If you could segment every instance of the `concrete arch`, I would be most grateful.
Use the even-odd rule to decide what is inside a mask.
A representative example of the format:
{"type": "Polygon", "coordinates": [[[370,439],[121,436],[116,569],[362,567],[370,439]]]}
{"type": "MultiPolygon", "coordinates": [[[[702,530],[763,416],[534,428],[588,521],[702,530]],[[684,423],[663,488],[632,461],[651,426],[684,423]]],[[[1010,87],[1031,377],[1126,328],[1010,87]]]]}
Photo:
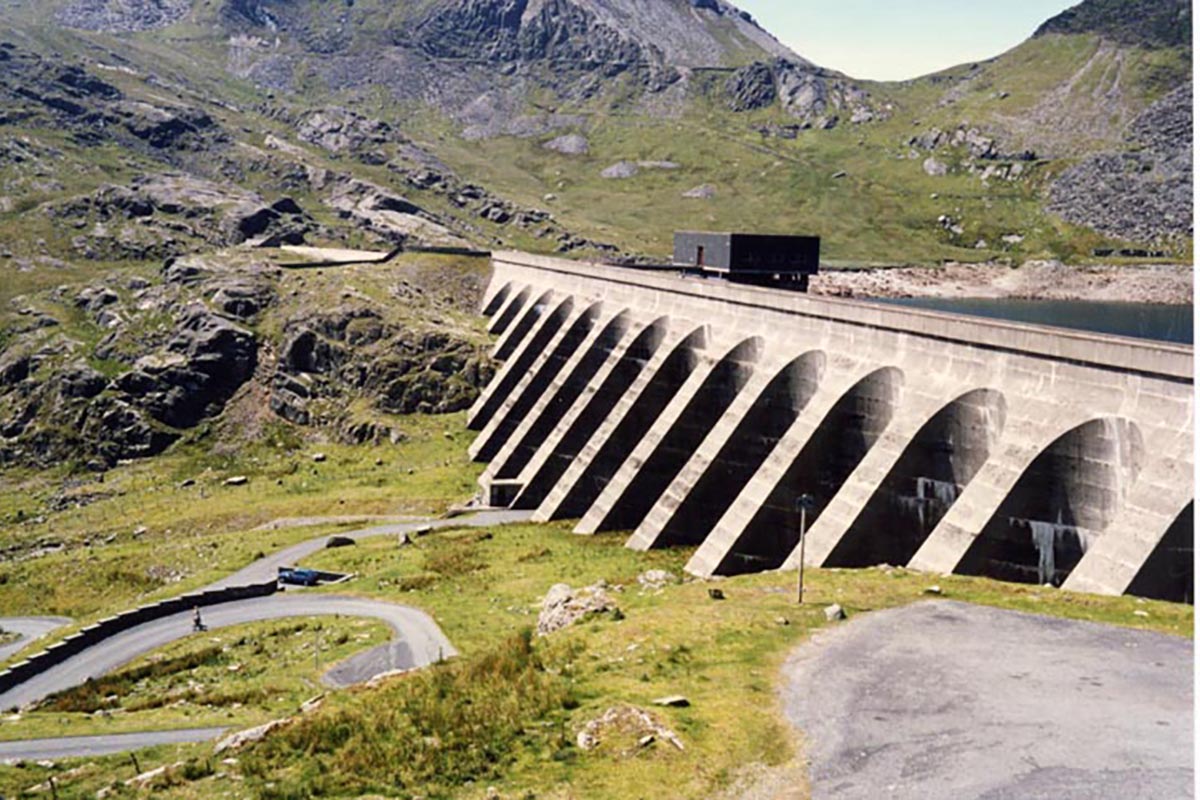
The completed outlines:
{"type": "Polygon", "coordinates": [[[498,336],[504,334],[528,301],[533,290],[532,286],[526,286],[522,291],[509,299],[493,322],[488,327],[488,332],[498,336]]]}
{"type": "Polygon", "coordinates": [[[567,486],[567,490],[561,501],[546,512],[549,520],[582,516],[595,501],[615,473],[695,370],[701,365],[701,353],[708,341],[708,332],[705,326],[694,331],[674,348],[609,434],[604,439],[586,467],[573,483],[567,486]]]}
{"type": "Polygon", "coordinates": [[[595,303],[582,313],[574,322],[530,378],[528,384],[498,421],[493,431],[483,433],[487,437],[474,457],[476,461],[488,462],[496,455],[524,417],[530,412],[577,349],[582,345],[595,325],[600,315],[602,304],[595,303]]]}
{"type": "Polygon", "coordinates": [[[654,355],[668,335],[670,323],[669,317],[661,317],[643,330],[627,349],[618,362],[561,438],[555,449],[521,490],[512,506],[518,509],[533,509],[539,506],[608,415],[654,355]]]}
{"type": "Polygon", "coordinates": [[[1142,566],[1127,590],[1127,594],[1154,599],[1194,604],[1195,591],[1194,578],[1194,501],[1190,501],[1177,516],[1142,566]]]}
{"type": "Polygon", "coordinates": [[[621,312],[606,325],[593,345],[570,373],[547,405],[496,472],[497,479],[509,480],[517,478],[541,445],[554,430],[597,372],[621,343],[633,322],[628,310],[621,312]]]}
{"type": "Polygon", "coordinates": [[[1032,461],[960,560],[955,573],[981,575],[1014,582],[1061,585],[1095,539],[1099,538],[1123,506],[1125,498],[1137,479],[1145,453],[1138,426],[1124,418],[1106,417],[1089,421],[1060,435],[1032,461]]]}
{"type": "Polygon", "coordinates": [[[537,298],[528,309],[496,345],[494,356],[497,360],[504,361],[514,354],[530,332],[535,327],[545,314],[548,306],[553,300],[554,295],[553,291],[547,291],[537,298]]]}
{"type": "Polygon", "coordinates": [[[756,335],[739,343],[714,365],[699,388],[676,417],[670,421],[670,427],[646,459],[637,466],[636,472],[596,526],[596,531],[632,529],[642,522],[657,500],[691,457],[752,377],[764,351],[765,341],[756,335]]]}
{"type": "Polygon", "coordinates": [[[511,281],[504,284],[485,304],[483,310],[483,315],[490,318],[499,312],[510,295],[514,284],[511,281]]]}
{"type": "Polygon", "coordinates": [[[796,358],[779,371],[759,396],[707,468],[687,493],[654,542],[654,547],[698,544],[704,540],[810,401],[819,386],[827,359],[823,351],[811,351],[796,358]]]}
{"type": "Polygon", "coordinates": [[[1003,431],[1007,414],[1007,404],[1001,392],[990,389],[978,389],[960,396],[942,408],[925,423],[905,448],[898,460],[824,561],[826,567],[862,567],[883,564],[906,565],[989,457],[1003,431]]]}
{"type": "MultiPolygon", "coordinates": [[[[569,317],[574,307],[574,299],[568,296],[547,316],[527,344],[513,360],[502,369],[501,373],[489,385],[479,405],[471,415],[468,427],[472,430],[482,430],[501,407],[512,391],[519,383],[569,317]]],[[[547,292],[529,311],[520,324],[527,330],[544,316],[545,306],[551,296],[547,292]]],[[[513,334],[518,334],[519,328],[513,328],[513,334]]]]}
{"type": "Polygon", "coordinates": [[[905,378],[904,373],[896,367],[886,367],[871,372],[846,391],[826,415],[736,543],[723,557],[715,572],[724,576],[779,568],[798,544],[799,512],[795,502],[800,494],[811,494],[814,505],[806,514],[809,523],[817,519],[825,506],[888,426],[898,406],[905,378]]]}

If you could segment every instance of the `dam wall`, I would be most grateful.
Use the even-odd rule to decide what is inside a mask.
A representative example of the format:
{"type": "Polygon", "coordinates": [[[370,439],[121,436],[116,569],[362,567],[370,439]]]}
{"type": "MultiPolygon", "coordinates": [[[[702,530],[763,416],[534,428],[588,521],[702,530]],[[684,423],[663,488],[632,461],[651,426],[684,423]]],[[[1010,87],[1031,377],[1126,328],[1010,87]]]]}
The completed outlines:
{"type": "Polygon", "coordinates": [[[695,546],[688,571],[708,577],[798,566],[801,498],[806,506],[805,559],[810,565],[856,567],[887,563],[937,573],[975,574],[1104,594],[1130,593],[1181,601],[1192,600],[1193,351],[1186,346],[730,284],[721,281],[507,252],[493,255],[494,272],[483,306],[502,367],[470,412],[469,427],[479,432],[470,454],[488,464],[479,482],[492,504],[534,510],[535,520],[578,519],[577,532],[630,531],[629,547],[695,546]]]}

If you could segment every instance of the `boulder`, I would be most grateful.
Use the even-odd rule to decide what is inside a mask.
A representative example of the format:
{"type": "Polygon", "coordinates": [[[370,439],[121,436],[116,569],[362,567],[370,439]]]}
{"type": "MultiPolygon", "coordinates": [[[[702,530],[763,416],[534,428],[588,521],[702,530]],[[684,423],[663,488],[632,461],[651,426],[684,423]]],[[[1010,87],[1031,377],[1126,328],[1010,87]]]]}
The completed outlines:
{"type": "Polygon", "coordinates": [[[260,741],[273,731],[288,724],[291,720],[279,719],[255,727],[231,734],[220,740],[214,748],[214,754],[219,754],[228,750],[237,750],[249,744],[260,741]]]}
{"type": "Polygon", "coordinates": [[[827,621],[836,621],[846,619],[846,614],[843,608],[838,604],[834,604],[824,608],[824,614],[827,621]]]}
{"type": "Polygon", "coordinates": [[[538,636],[546,636],[554,632],[570,626],[591,615],[616,611],[617,607],[601,584],[575,590],[566,584],[555,584],[548,592],[543,601],[537,624],[538,636]]]}
{"type": "Polygon", "coordinates": [[[613,180],[614,179],[627,179],[635,176],[639,173],[639,168],[637,164],[629,161],[622,161],[608,167],[600,173],[602,178],[613,180]]]}
{"type": "Polygon", "coordinates": [[[645,747],[657,739],[667,742],[680,751],[685,749],[682,741],[676,733],[661,723],[645,710],[628,705],[610,707],[600,716],[586,723],[577,735],[576,742],[580,749],[586,751],[594,750],[606,743],[629,742],[636,750],[645,747]]]}
{"type": "Polygon", "coordinates": [[[590,149],[587,138],[579,134],[568,134],[551,140],[543,144],[543,148],[562,154],[575,156],[588,154],[590,149]]]}
{"type": "Polygon", "coordinates": [[[66,398],[85,399],[90,399],[100,394],[108,384],[107,378],[84,362],[80,361],[67,366],[58,376],[61,395],[66,398]]]}
{"type": "Polygon", "coordinates": [[[774,74],[769,64],[757,62],[738,70],[726,81],[725,86],[728,107],[733,111],[738,112],[752,111],[768,107],[776,101],[777,91],[774,74]]]}
{"type": "Polygon", "coordinates": [[[644,572],[637,576],[637,583],[645,589],[655,590],[660,589],[667,585],[675,583],[677,580],[673,574],[664,570],[657,569],[644,572]]]}

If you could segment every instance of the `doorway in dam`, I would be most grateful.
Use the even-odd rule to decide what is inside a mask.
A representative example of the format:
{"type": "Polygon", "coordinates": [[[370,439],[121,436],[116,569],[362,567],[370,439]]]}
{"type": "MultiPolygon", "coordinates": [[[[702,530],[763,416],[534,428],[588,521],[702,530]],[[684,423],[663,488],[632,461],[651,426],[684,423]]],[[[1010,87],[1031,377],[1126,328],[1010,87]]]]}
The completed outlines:
{"type": "MultiPolygon", "coordinates": [[[[472,430],[483,430],[491,420],[561,328],[572,312],[574,305],[573,299],[568,297],[547,315],[528,343],[495,380],[492,390],[477,413],[471,419],[468,427],[472,430]]],[[[530,327],[546,314],[543,302],[549,299],[544,297],[530,311],[527,317],[533,317],[530,327]]]]}
{"type": "Polygon", "coordinates": [[[881,564],[906,565],[988,458],[1003,430],[1007,407],[1002,395],[994,390],[980,389],[961,396],[940,410],[917,433],[825,561],[824,567],[863,567],[881,564]]]}
{"type": "Polygon", "coordinates": [[[587,338],[596,324],[601,308],[599,304],[593,304],[571,326],[534,374],[527,385],[500,420],[474,459],[485,463],[491,461],[523,419],[527,416],[569,360],[587,338]]]}
{"type": "Polygon", "coordinates": [[[551,434],[591,381],[620,345],[632,325],[631,317],[627,311],[623,311],[606,325],[588,351],[566,378],[546,407],[529,428],[497,471],[497,478],[510,480],[517,478],[541,445],[551,434]]]}
{"type": "Polygon", "coordinates": [[[1134,424],[1122,418],[1106,418],[1091,421],[1059,437],[1031,463],[970,547],[955,572],[963,574],[980,575],[1013,582],[1061,585],[1094,541],[1102,534],[1122,505],[1139,472],[1144,450],[1140,433],[1134,424]]]}
{"type": "Polygon", "coordinates": [[[815,430],[737,542],[715,571],[719,574],[730,575],[779,568],[798,544],[800,516],[797,499],[808,494],[813,501],[807,513],[807,525],[813,523],[890,423],[900,399],[904,376],[898,368],[884,368],[866,376],[841,397],[815,430]]]}
{"type": "Polygon", "coordinates": [[[647,327],[630,345],[555,446],[553,450],[515,500],[513,507],[520,509],[533,509],[539,506],[620,400],[628,388],[638,377],[666,339],[670,319],[663,317],[647,327]]]}
{"type": "Polygon", "coordinates": [[[600,445],[594,457],[567,492],[563,500],[554,511],[552,518],[558,519],[582,516],[596,500],[605,486],[700,364],[700,352],[707,344],[706,330],[702,328],[693,333],[668,356],[621,419],[600,445]]]}
{"type": "Polygon", "coordinates": [[[1194,502],[1190,502],[1179,514],[1158,543],[1131,583],[1126,593],[1142,597],[1194,605],[1194,502]]]}
{"type": "Polygon", "coordinates": [[[599,525],[597,530],[618,530],[635,528],[645,517],[751,378],[762,353],[764,342],[760,337],[755,337],[741,343],[718,362],[678,418],[642,465],[599,525]]]}
{"type": "Polygon", "coordinates": [[[809,402],[819,386],[826,359],[824,352],[814,351],[800,356],[779,372],[759,397],[664,527],[655,546],[699,545],[710,533],[809,402]]]}

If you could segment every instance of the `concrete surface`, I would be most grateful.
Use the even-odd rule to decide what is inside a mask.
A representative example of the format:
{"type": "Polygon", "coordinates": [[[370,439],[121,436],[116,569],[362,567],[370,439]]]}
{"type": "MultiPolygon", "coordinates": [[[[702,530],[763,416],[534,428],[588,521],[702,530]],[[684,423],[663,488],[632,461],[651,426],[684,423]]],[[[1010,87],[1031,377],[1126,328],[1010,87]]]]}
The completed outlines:
{"type": "Polygon", "coordinates": [[[69,618],[55,617],[0,617],[0,629],[20,634],[20,638],[6,644],[0,645],[0,661],[6,660],[48,633],[71,622],[69,618]]]}
{"type": "Polygon", "coordinates": [[[11,763],[24,760],[29,761],[52,760],[76,757],[92,757],[166,744],[181,744],[199,742],[215,739],[228,729],[222,728],[198,728],[176,730],[93,736],[68,737],[4,742],[0,742],[0,763],[11,763]]]}
{"type": "Polygon", "coordinates": [[[804,732],[814,800],[871,798],[1028,800],[1032,798],[1159,799],[1193,797],[1193,642],[1165,635],[937,600],[864,615],[822,632],[796,651],[785,666],[784,704],[788,718],[804,732]]]}
{"type": "MultiPolygon", "coordinates": [[[[741,475],[705,513],[704,529],[673,533],[689,541],[707,540],[685,569],[701,576],[798,563],[799,555],[778,532],[798,526],[792,500],[801,491],[815,495],[817,515],[808,519],[812,545],[805,557],[812,564],[874,552],[870,541],[842,540],[869,508],[895,504],[914,534],[905,546],[906,566],[933,572],[979,572],[1000,578],[1031,574],[1046,554],[1049,528],[1062,565],[1054,579],[1072,590],[1121,595],[1135,585],[1171,579],[1145,570],[1183,547],[1164,545],[1164,536],[1194,498],[1192,347],[774,290],[504,251],[493,256],[491,329],[505,331],[494,387],[518,384],[542,347],[530,324],[513,326],[517,313],[532,314],[522,297],[574,298],[576,308],[603,302],[606,314],[623,314],[661,330],[664,347],[696,331],[707,344],[760,337],[767,343],[750,379],[730,408],[751,408],[754,391],[802,353],[819,354],[822,366],[815,394],[750,476],[741,475]],[[850,474],[802,488],[789,479],[810,442],[833,443],[831,452],[854,449],[856,430],[843,431],[835,411],[849,400],[854,415],[887,406],[886,422],[844,463],[850,474]],[[952,469],[969,454],[920,439],[919,433],[962,400],[986,391],[996,412],[970,424],[970,443],[988,442],[986,459],[967,475],[952,469]],[[859,396],[860,380],[884,373],[894,376],[888,397],[859,396]],[[940,483],[954,499],[935,508],[920,488],[940,483]],[[1053,448],[1064,441],[1071,456],[1059,459],[1053,448]],[[1047,475],[1034,474],[1049,462],[1059,464],[1047,475]],[[782,514],[762,514],[765,505],[786,510],[782,514]]],[[[580,516],[582,533],[596,527],[608,500],[630,490],[657,461],[646,456],[655,440],[672,441],[692,422],[638,401],[667,349],[658,348],[641,373],[611,387],[608,373],[598,370],[517,475],[502,474],[523,430],[491,431],[471,448],[473,455],[496,453],[480,483],[500,479],[518,507],[539,506],[535,519],[580,516]],[[616,468],[592,469],[592,458],[633,421],[643,434],[616,468]]],[[[709,442],[686,441],[688,452],[677,453],[635,505],[620,503],[622,527],[641,528],[630,546],[650,546],[695,488],[720,476],[723,466],[703,459],[738,421],[730,418],[709,442]]],[[[540,397],[521,400],[536,410],[558,399],[554,382],[544,382],[540,397]]],[[[676,406],[685,406],[713,389],[690,383],[679,390],[676,406]]],[[[609,360],[621,364],[637,345],[623,342],[609,360]]],[[[570,359],[592,356],[585,338],[570,359]]]]}

